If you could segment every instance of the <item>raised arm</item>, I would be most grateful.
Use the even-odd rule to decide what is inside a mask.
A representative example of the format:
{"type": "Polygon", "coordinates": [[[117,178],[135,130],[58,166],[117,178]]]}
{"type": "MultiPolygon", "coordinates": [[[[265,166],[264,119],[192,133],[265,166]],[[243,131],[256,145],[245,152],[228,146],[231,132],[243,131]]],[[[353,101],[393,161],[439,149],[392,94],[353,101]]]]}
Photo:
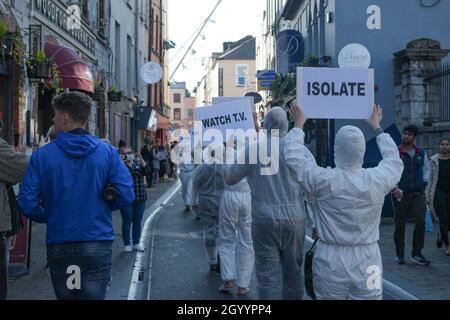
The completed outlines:
{"type": "Polygon", "coordinates": [[[366,121],[374,129],[377,134],[377,143],[383,159],[376,168],[369,169],[372,173],[374,187],[378,186],[383,191],[384,195],[388,194],[397,184],[400,180],[404,167],[403,162],[400,157],[397,146],[390,135],[383,132],[380,125],[383,115],[382,110],[380,106],[374,106],[372,117],[366,121]]]}
{"type": "Polygon", "coordinates": [[[291,172],[303,188],[304,192],[315,197],[319,189],[328,183],[329,170],[318,166],[314,157],[309,150],[304,144],[305,133],[304,135],[303,127],[307,120],[301,108],[298,105],[294,104],[291,108],[291,112],[295,122],[295,128],[288,133],[285,146],[285,160],[291,172]]]}

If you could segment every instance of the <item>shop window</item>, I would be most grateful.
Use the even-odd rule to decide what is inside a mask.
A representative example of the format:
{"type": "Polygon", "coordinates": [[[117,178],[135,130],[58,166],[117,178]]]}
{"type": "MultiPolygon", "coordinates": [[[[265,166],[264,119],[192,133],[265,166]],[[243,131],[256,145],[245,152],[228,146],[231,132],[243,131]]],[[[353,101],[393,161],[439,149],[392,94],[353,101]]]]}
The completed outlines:
{"type": "Polygon", "coordinates": [[[83,20],[89,23],[89,0],[85,0],[82,4],[82,16],[83,20]]]}
{"type": "Polygon", "coordinates": [[[98,3],[98,34],[103,37],[107,36],[106,35],[105,30],[106,25],[105,14],[105,0],[99,0],[98,3]]]}

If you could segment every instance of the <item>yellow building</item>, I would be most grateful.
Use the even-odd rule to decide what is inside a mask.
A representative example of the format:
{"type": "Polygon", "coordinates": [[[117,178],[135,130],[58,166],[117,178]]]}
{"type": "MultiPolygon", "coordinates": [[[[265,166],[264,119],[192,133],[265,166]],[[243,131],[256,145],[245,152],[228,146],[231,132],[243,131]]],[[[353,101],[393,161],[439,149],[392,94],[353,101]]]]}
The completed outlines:
{"type": "Polygon", "coordinates": [[[204,100],[201,102],[206,105],[211,105],[213,97],[229,97],[244,96],[247,92],[256,92],[256,41],[254,36],[247,36],[240,40],[235,42],[227,42],[223,43],[224,52],[220,53],[213,53],[208,62],[206,74],[203,85],[196,90],[204,90],[204,100]]]}

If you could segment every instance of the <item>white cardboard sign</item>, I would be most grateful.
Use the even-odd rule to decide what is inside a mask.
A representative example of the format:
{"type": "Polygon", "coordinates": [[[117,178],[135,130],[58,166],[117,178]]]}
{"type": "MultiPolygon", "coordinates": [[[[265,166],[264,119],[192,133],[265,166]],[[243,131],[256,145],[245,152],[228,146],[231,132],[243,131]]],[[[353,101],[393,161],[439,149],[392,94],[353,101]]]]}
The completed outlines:
{"type": "Polygon", "coordinates": [[[241,100],[223,103],[213,106],[201,107],[195,109],[195,118],[202,124],[203,136],[206,130],[215,129],[221,131],[223,138],[223,142],[226,142],[227,137],[226,134],[226,130],[233,130],[242,129],[244,132],[250,129],[255,129],[253,118],[251,101],[247,100],[241,100]]]}
{"type": "Polygon", "coordinates": [[[303,109],[307,118],[316,119],[369,119],[372,113],[374,102],[374,69],[356,68],[297,68],[297,99],[299,104],[303,109]]]}
{"type": "Polygon", "coordinates": [[[215,105],[232,102],[244,100],[247,100],[251,102],[253,112],[256,112],[256,110],[254,102],[254,97],[251,97],[245,96],[243,97],[213,97],[212,100],[212,104],[215,105]]]}

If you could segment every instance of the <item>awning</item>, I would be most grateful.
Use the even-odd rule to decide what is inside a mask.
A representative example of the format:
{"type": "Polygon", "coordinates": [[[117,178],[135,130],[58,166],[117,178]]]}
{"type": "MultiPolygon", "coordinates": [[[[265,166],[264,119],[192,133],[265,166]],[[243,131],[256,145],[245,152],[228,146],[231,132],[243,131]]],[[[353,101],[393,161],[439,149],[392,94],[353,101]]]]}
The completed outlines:
{"type": "Polygon", "coordinates": [[[60,73],[60,76],[62,81],[61,86],[66,89],[72,89],[84,91],[90,93],[94,93],[93,77],[89,68],[82,58],[78,55],[76,51],[71,48],[57,45],[46,41],[44,49],[46,56],[55,63],[60,73]]]}
{"type": "Polygon", "coordinates": [[[157,114],[157,126],[159,129],[168,130],[169,130],[170,126],[170,120],[167,118],[158,113],[157,114]]]}

